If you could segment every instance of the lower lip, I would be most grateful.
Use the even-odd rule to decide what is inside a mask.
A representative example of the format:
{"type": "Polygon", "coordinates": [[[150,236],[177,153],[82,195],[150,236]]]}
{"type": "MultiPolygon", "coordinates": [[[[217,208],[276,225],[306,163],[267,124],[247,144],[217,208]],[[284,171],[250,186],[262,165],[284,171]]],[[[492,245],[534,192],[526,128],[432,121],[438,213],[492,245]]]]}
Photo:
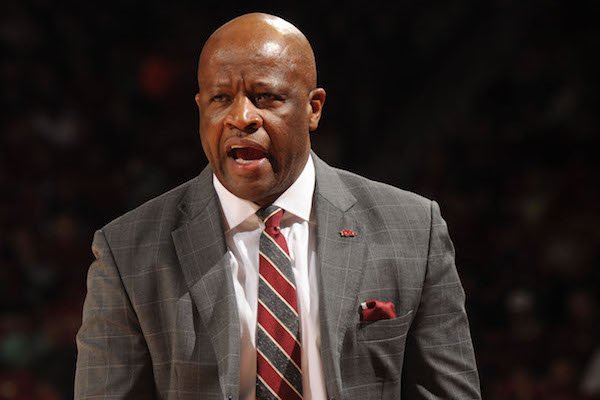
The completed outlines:
{"type": "Polygon", "coordinates": [[[238,160],[228,157],[228,162],[232,168],[240,173],[253,173],[257,171],[261,166],[267,162],[267,158],[264,158],[252,160],[241,160],[243,159],[238,160]]]}

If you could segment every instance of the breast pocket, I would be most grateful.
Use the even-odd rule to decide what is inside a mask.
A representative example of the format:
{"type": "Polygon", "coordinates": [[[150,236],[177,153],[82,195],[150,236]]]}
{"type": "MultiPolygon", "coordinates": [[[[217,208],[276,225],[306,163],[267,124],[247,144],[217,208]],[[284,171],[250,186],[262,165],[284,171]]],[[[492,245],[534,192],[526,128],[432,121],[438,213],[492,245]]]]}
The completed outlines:
{"type": "Polygon", "coordinates": [[[395,381],[400,379],[402,371],[406,341],[406,337],[409,329],[413,314],[412,310],[394,319],[381,320],[369,323],[361,322],[357,328],[357,344],[359,349],[359,353],[367,357],[375,376],[385,381],[395,381]]]}
{"type": "Polygon", "coordinates": [[[372,322],[360,322],[357,327],[357,340],[360,342],[383,341],[389,341],[405,337],[408,331],[412,317],[412,309],[404,314],[393,319],[384,319],[372,322]]]}

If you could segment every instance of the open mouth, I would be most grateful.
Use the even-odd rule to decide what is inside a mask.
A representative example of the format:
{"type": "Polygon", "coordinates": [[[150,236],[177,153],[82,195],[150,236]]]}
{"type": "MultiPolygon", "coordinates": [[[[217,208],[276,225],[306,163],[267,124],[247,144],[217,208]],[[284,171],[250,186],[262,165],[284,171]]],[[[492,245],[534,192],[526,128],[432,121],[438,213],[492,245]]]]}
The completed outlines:
{"type": "Polygon", "coordinates": [[[244,164],[249,164],[255,161],[260,160],[267,157],[267,153],[263,150],[258,148],[253,147],[249,147],[238,145],[232,145],[227,154],[234,159],[237,163],[244,164]]]}

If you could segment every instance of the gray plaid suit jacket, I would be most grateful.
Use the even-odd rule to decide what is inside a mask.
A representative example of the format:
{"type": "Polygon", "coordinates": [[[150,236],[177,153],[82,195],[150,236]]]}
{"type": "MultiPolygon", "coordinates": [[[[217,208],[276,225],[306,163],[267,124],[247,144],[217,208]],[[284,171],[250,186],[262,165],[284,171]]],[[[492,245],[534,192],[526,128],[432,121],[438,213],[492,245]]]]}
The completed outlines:
{"type": "MultiPolygon", "coordinates": [[[[313,153],[316,171],[315,207],[320,278],[319,282],[321,347],[328,396],[332,399],[480,399],[479,380],[464,302],[465,296],[454,262],[454,249],[437,204],[420,196],[328,166],[313,153]],[[359,303],[369,299],[394,302],[398,318],[365,323],[359,321],[359,303]],[[358,234],[354,237],[340,237],[340,229],[352,229],[358,234]]],[[[212,172],[208,166],[198,177],[146,203],[96,231],[92,248],[96,259],[89,269],[82,325],[77,336],[78,353],[75,383],[75,399],[237,399],[239,395],[239,364],[240,328],[232,275],[222,227],[219,202],[212,184],[212,172]]]]}

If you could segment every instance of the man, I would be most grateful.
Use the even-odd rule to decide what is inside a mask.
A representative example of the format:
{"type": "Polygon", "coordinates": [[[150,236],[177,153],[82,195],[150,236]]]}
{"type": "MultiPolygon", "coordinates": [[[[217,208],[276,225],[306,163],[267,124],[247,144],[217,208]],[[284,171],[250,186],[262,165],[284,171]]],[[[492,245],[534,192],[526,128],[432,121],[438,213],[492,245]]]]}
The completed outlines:
{"type": "Polygon", "coordinates": [[[235,18],[218,29],[206,42],[198,62],[198,103],[201,144],[210,164],[198,177],[150,201],[105,226],[95,234],[93,249],[96,259],[90,268],[82,326],[77,336],[78,352],[75,398],[172,399],[400,399],[480,399],[478,376],[464,303],[464,294],[454,262],[453,247],[436,203],[413,194],[330,167],[311,152],[309,133],[317,129],[325,99],[325,90],[317,87],[316,64],[310,44],[297,27],[275,16],[252,12],[235,18]]]}

